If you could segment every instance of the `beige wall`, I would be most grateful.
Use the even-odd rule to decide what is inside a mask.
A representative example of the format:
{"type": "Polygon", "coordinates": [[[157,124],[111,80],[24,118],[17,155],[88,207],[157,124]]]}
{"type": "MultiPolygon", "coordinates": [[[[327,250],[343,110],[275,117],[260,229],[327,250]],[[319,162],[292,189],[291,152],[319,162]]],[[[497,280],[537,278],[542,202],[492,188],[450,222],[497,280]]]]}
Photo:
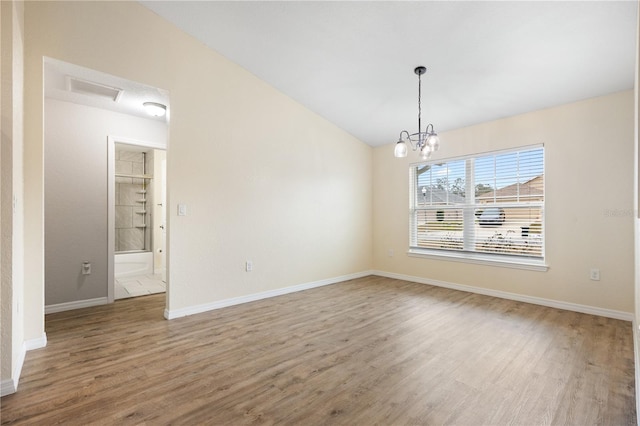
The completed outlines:
{"type": "MultiPolygon", "coordinates": [[[[168,90],[171,98],[168,159],[169,282],[168,309],[173,310],[254,293],[368,270],[371,265],[371,148],[306,109],[231,62],[210,50],[135,2],[28,2],[26,6],[27,40],[26,76],[27,148],[27,182],[30,199],[28,225],[32,226],[28,240],[31,266],[37,272],[42,266],[42,118],[42,57],[47,56],[168,90]],[[188,216],[176,216],[177,203],[187,204],[188,216]],[[244,260],[253,260],[254,272],[244,272],[244,260]]],[[[42,275],[35,272],[28,280],[29,333],[42,332],[42,275]]]]}
{"type": "Polygon", "coordinates": [[[633,139],[634,135],[633,92],[627,91],[456,130],[441,133],[442,146],[435,159],[543,143],[545,147],[546,183],[546,261],[549,266],[548,272],[541,272],[410,257],[406,255],[408,244],[408,165],[418,159],[411,152],[406,159],[393,158],[393,144],[374,149],[374,269],[388,272],[608,309],[633,313],[634,251],[633,233],[633,139]],[[600,268],[602,281],[590,281],[589,274],[590,268],[600,268]],[[388,256],[389,248],[394,250],[394,257],[388,256]]]}
{"type": "Polygon", "coordinates": [[[115,136],[162,144],[167,141],[167,125],[163,122],[126,115],[106,110],[45,98],[45,125],[44,129],[45,161],[45,305],[51,305],[107,297],[107,237],[107,188],[108,184],[107,161],[107,136],[115,136]],[[90,261],[92,265],[92,275],[81,275],[82,261],[90,261]]]}
{"type": "MultiPolygon", "coordinates": [[[[639,136],[640,114],[639,94],[640,74],[640,8],[638,8],[637,16],[636,47],[636,63],[634,93],[634,107],[635,111],[634,118],[634,188],[635,230],[634,234],[635,238],[634,256],[635,268],[635,277],[634,284],[635,296],[634,298],[635,306],[633,326],[634,344],[636,349],[640,343],[640,331],[638,327],[640,323],[640,262],[639,258],[640,254],[640,211],[639,206],[640,176],[639,169],[640,163],[639,136]]],[[[640,351],[636,350],[634,358],[635,362],[636,404],[636,412],[640,412],[640,351]]]]}
{"type": "Polygon", "coordinates": [[[0,182],[0,232],[2,236],[0,250],[0,313],[0,355],[0,381],[2,394],[14,391],[18,381],[24,353],[23,308],[23,270],[24,266],[23,229],[23,169],[22,165],[23,153],[23,91],[24,7],[22,2],[4,1],[0,4],[1,52],[1,60],[0,113],[1,117],[0,182]]]}

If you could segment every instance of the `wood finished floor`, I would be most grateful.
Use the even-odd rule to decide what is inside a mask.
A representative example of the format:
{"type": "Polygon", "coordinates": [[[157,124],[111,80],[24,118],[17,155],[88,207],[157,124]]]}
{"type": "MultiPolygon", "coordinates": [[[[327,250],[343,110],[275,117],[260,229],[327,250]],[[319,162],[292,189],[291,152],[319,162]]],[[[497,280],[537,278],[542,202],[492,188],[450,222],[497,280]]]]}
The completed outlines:
{"type": "Polygon", "coordinates": [[[523,424],[636,425],[632,331],[631,323],[380,277],[369,277],[169,321],[163,319],[164,294],[121,300],[111,305],[46,315],[47,348],[28,352],[17,393],[1,398],[1,424],[145,424],[228,425],[257,424],[321,425],[326,424],[371,425],[435,424],[490,425],[523,424]]]}

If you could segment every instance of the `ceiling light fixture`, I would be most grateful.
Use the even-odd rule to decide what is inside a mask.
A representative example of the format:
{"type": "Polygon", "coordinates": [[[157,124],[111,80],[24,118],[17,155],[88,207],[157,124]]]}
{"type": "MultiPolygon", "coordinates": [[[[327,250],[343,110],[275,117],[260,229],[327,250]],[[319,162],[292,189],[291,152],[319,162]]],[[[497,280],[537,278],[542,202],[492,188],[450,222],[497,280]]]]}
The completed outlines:
{"type": "Polygon", "coordinates": [[[395,147],[394,153],[395,157],[400,158],[406,157],[408,152],[407,142],[410,144],[413,151],[419,150],[421,160],[427,160],[431,157],[432,153],[438,150],[440,145],[439,138],[435,132],[432,123],[428,124],[424,132],[421,129],[421,76],[426,73],[427,69],[423,66],[414,68],[414,72],[418,77],[419,82],[418,87],[418,132],[411,134],[406,130],[401,131],[399,139],[395,147]]]}
{"type": "Polygon", "coordinates": [[[161,117],[165,115],[166,113],[166,106],[162,104],[154,102],[144,102],[143,105],[144,106],[147,113],[152,116],[157,117],[161,117]]]}

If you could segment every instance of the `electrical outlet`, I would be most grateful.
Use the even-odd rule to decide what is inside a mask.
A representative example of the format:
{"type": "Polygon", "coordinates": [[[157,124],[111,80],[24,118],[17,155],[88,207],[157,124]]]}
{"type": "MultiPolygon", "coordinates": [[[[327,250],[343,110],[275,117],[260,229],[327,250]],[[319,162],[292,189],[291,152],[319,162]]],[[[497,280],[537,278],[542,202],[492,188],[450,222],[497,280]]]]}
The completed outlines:
{"type": "Polygon", "coordinates": [[[394,255],[394,250],[392,249],[388,249],[388,257],[393,257],[394,255]]]}
{"type": "Polygon", "coordinates": [[[84,261],[82,265],[82,275],[87,275],[91,274],[91,263],[87,261],[84,261]]]}
{"type": "Polygon", "coordinates": [[[253,269],[253,262],[249,260],[247,260],[245,266],[246,272],[251,272],[253,269]]]}
{"type": "Polygon", "coordinates": [[[590,272],[590,279],[594,281],[600,281],[600,270],[598,269],[591,269],[590,272]]]}

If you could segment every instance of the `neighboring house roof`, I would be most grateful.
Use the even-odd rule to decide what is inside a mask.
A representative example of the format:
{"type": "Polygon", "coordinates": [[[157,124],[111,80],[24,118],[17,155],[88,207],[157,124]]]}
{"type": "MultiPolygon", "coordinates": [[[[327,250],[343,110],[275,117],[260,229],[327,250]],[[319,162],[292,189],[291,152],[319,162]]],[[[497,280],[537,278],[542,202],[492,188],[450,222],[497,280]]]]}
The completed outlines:
{"type": "Polygon", "coordinates": [[[427,188],[426,196],[423,198],[422,190],[423,189],[419,188],[418,193],[418,203],[423,203],[425,197],[428,202],[435,204],[455,204],[465,204],[465,198],[461,196],[443,189],[433,189],[427,188]]]}
{"type": "Polygon", "coordinates": [[[518,196],[537,197],[541,197],[544,195],[543,184],[543,175],[539,175],[523,183],[517,183],[509,185],[499,189],[480,194],[475,199],[480,201],[484,200],[491,200],[495,198],[514,198],[518,196]]]}

